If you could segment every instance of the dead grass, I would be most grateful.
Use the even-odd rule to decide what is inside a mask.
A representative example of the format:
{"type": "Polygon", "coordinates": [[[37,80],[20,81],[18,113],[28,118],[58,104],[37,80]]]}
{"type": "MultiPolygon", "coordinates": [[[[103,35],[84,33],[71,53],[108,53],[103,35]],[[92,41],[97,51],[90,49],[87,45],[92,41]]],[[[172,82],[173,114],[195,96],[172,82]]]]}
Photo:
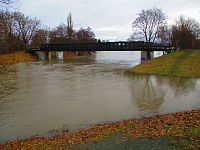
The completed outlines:
{"type": "Polygon", "coordinates": [[[22,52],[14,52],[16,53],[6,54],[0,54],[0,65],[5,64],[11,64],[21,62],[33,61],[37,60],[36,57],[28,53],[22,52]]]}

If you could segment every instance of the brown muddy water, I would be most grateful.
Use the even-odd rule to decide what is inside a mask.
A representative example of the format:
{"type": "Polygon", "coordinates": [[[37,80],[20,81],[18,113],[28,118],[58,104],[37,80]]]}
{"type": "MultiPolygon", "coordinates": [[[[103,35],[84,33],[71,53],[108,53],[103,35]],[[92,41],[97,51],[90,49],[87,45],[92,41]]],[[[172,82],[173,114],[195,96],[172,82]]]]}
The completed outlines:
{"type": "Polygon", "coordinates": [[[129,67],[140,63],[140,52],[98,52],[94,57],[80,57],[70,58],[63,61],[55,61],[47,62],[41,61],[15,64],[13,65],[1,66],[0,73],[0,143],[12,140],[27,138],[34,135],[47,136],[55,134],[64,131],[75,131],[81,128],[86,128],[99,123],[107,123],[129,118],[149,116],[157,114],[184,111],[200,108],[200,79],[186,78],[172,78],[160,76],[132,75],[127,75],[125,72],[129,67]]]}

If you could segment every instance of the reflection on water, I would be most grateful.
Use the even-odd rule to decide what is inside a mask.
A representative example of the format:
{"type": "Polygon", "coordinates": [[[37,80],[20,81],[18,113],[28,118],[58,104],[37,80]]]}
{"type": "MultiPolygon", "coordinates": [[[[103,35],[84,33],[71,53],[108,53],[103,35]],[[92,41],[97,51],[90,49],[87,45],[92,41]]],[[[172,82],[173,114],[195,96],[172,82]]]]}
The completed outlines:
{"type": "Polygon", "coordinates": [[[160,113],[166,113],[178,111],[189,110],[193,108],[199,108],[200,104],[199,98],[200,94],[199,83],[198,84],[199,79],[185,78],[172,77],[170,78],[161,76],[137,75],[128,75],[131,79],[129,86],[130,86],[130,92],[132,96],[133,105],[136,105],[140,111],[141,111],[146,115],[150,115],[160,113]]]}
{"type": "Polygon", "coordinates": [[[186,95],[188,94],[195,89],[197,81],[189,78],[184,80],[181,78],[171,78],[169,82],[169,83],[171,87],[175,92],[175,96],[178,97],[184,94],[186,95]]]}
{"type": "Polygon", "coordinates": [[[130,85],[132,91],[130,91],[132,94],[132,99],[139,109],[140,111],[155,112],[159,109],[159,107],[164,101],[164,97],[166,93],[163,88],[160,88],[161,84],[160,85],[158,81],[157,83],[157,78],[156,78],[152,76],[146,76],[148,75],[142,76],[134,75],[133,74],[132,79],[134,83],[130,85]]]}
{"type": "Polygon", "coordinates": [[[199,98],[200,96],[200,79],[178,78],[172,78],[157,76],[135,75],[128,75],[124,74],[127,68],[131,66],[139,63],[140,57],[137,52],[107,52],[98,52],[96,56],[92,57],[77,57],[68,59],[61,61],[23,63],[7,66],[1,73],[0,78],[1,92],[6,90],[6,86],[11,92],[5,96],[0,98],[0,142],[4,142],[12,139],[29,137],[36,134],[45,135],[54,131],[67,130],[72,131],[98,123],[112,122],[117,120],[156,114],[188,110],[199,108],[200,104],[199,98]]]}
{"type": "MultiPolygon", "coordinates": [[[[15,90],[16,92],[17,86],[17,71],[15,66],[4,65],[0,65],[0,99],[1,99],[6,96],[14,92],[15,90]]],[[[2,102],[1,100],[0,103],[2,102]]],[[[0,106],[1,108],[1,104],[0,106]]]]}

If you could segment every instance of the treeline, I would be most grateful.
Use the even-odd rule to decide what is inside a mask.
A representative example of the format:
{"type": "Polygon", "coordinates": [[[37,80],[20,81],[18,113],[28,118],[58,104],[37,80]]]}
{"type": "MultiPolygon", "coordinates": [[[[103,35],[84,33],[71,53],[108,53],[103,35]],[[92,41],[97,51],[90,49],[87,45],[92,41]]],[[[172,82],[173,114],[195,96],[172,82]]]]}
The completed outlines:
{"type": "Polygon", "coordinates": [[[66,24],[63,23],[56,27],[51,30],[50,31],[48,27],[43,27],[41,21],[35,18],[30,18],[29,16],[25,16],[23,13],[19,12],[13,12],[1,10],[0,13],[0,52],[4,52],[3,53],[23,50],[26,51],[29,47],[33,47],[35,48],[40,47],[41,44],[50,43],[58,44],[63,43],[87,42],[96,42],[95,35],[91,29],[92,28],[80,28],[80,29],[76,31],[73,27],[73,23],[71,13],[68,15],[67,22],[66,24]]]}
{"type": "Polygon", "coordinates": [[[160,43],[166,45],[168,45],[182,49],[191,49],[200,48],[200,26],[199,22],[192,18],[185,18],[184,16],[180,16],[175,22],[173,25],[171,25],[167,24],[167,17],[163,12],[162,10],[157,8],[153,8],[153,9],[142,10],[137,16],[137,18],[133,21],[132,26],[134,32],[128,40],[131,41],[139,40],[143,40],[147,42],[153,42],[160,43]]]}
{"type": "MultiPolygon", "coordinates": [[[[12,12],[5,10],[0,10],[0,52],[10,52],[20,50],[26,50],[30,47],[39,48],[41,44],[50,43],[54,44],[84,42],[96,42],[95,35],[91,28],[80,28],[79,30],[75,30],[73,26],[72,16],[71,13],[68,15],[66,24],[63,23],[52,29],[43,26],[40,20],[27,16],[20,12],[12,12]]],[[[137,14],[137,18],[133,21],[132,26],[134,32],[128,40],[131,41],[141,40],[147,42],[154,42],[159,43],[164,45],[168,45],[182,49],[191,49],[200,48],[200,25],[198,21],[194,19],[181,16],[177,19],[173,25],[167,24],[167,17],[161,9],[155,8],[144,10],[137,14]]]]}
{"type": "Polygon", "coordinates": [[[158,32],[158,36],[157,40],[163,44],[167,44],[181,49],[195,49],[200,48],[200,26],[198,22],[194,19],[190,18],[185,18],[184,16],[180,16],[176,21],[176,23],[172,25],[169,25],[161,26],[158,32]]]}
{"type": "Polygon", "coordinates": [[[190,18],[186,18],[182,16],[181,15],[177,21],[176,19],[176,24],[172,25],[171,28],[170,30],[169,28],[169,33],[171,33],[171,43],[169,43],[173,46],[176,46],[182,49],[188,49],[190,48],[195,49],[200,48],[200,27],[199,22],[194,19],[190,18]]]}

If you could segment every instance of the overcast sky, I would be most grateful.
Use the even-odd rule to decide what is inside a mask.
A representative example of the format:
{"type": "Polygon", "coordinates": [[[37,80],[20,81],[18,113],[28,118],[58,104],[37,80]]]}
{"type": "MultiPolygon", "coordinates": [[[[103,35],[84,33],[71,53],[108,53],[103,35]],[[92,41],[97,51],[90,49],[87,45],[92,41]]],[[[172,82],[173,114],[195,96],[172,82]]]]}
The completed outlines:
{"type": "Polygon", "coordinates": [[[72,18],[74,23],[75,30],[81,27],[90,27],[94,32],[97,38],[105,39],[120,40],[125,40],[129,37],[132,32],[131,26],[133,21],[137,16],[138,13],[143,9],[147,9],[155,7],[162,9],[165,14],[167,15],[169,24],[172,24],[181,14],[187,17],[191,17],[199,21],[200,21],[200,0],[137,0],[20,0],[19,11],[23,12],[24,14],[41,20],[43,24],[48,26],[52,28],[59,25],[61,23],[66,23],[67,17],[69,12],[73,13],[72,14],[72,18]]]}

